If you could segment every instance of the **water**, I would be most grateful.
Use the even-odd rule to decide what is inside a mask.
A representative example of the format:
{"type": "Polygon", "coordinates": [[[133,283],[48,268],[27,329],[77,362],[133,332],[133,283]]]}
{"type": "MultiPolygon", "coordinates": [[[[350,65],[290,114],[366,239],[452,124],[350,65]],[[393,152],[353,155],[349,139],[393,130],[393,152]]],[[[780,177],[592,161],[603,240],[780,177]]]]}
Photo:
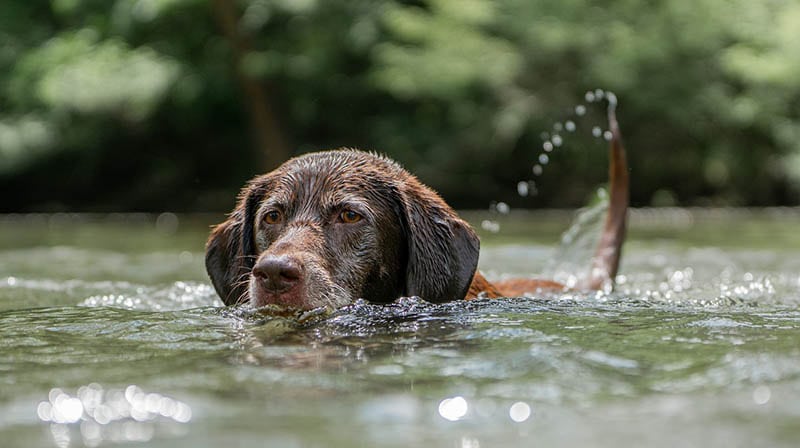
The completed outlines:
{"type": "MultiPolygon", "coordinates": [[[[206,280],[202,265],[202,248],[209,224],[220,217],[21,215],[0,219],[0,435],[4,446],[291,446],[441,446],[464,447],[521,446],[796,446],[800,436],[800,218],[798,210],[742,211],[635,211],[615,294],[562,294],[531,298],[432,305],[410,298],[386,307],[359,303],[329,315],[273,316],[223,307],[206,280]]],[[[512,213],[496,217],[503,231],[483,234],[481,268],[491,278],[552,270],[559,232],[569,226],[569,215],[560,212],[512,213]]],[[[485,214],[466,214],[473,223],[480,223],[485,214]]]]}

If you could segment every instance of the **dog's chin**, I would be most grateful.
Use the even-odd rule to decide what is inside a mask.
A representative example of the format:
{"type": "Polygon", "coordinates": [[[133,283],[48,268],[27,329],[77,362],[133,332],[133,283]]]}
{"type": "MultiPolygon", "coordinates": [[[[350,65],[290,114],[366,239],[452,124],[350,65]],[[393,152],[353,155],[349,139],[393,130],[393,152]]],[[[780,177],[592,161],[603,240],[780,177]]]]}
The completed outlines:
{"type": "Polygon", "coordinates": [[[299,285],[281,293],[277,293],[265,290],[259,283],[251,277],[249,288],[250,304],[257,308],[269,305],[276,305],[282,307],[303,310],[310,310],[322,307],[339,308],[353,302],[352,296],[343,289],[335,286],[326,288],[317,288],[307,285],[299,285]]]}

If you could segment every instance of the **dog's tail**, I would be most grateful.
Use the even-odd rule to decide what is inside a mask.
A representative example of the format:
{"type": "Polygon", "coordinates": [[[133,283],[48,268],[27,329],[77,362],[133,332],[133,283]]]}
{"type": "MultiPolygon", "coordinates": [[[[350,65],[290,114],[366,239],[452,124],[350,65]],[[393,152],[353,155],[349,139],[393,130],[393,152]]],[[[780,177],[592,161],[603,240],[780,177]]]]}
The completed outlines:
{"type": "Polygon", "coordinates": [[[615,96],[609,92],[608,98],[608,115],[609,131],[611,135],[609,150],[609,203],[604,226],[597,245],[591,264],[591,270],[582,289],[593,289],[610,291],[613,286],[620,262],[622,247],[626,233],[627,212],[629,201],[629,179],[625,148],[622,143],[622,138],[615,112],[617,101],[615,96]]]}

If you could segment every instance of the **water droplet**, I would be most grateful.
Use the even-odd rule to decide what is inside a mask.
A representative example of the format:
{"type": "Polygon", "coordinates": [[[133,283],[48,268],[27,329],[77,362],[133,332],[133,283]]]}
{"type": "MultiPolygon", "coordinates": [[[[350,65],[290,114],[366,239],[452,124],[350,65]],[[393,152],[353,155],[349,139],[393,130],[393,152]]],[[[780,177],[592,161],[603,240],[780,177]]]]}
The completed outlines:
{"type": "Polygon", "coordinates": [[[549,141],[545,141],[542,146],[545,151],[549,152],[553,150],[553,143],[549,141]]]}
{"type": "Polygon", "coordinates": [[[603,138],[607,141],[611,141],[613,137],[613,133],[612,132],[607,130],[603,134],[603,138]]]}
{"type": "Polygon", "coordinates": [[[48,398],[51,403],[54,403],[59,396],[64,395],[64,392],[59,388],[54,388],[50,390],[48,394],[48,398]]]}
{"type": "Polygon", "coordinates": [[[552,139],[552,143],[555,147],[559,147],[562,145],[563,141],[562,137],[559,135],[554,135],[552,139]]]}
{"type": "Polygon", "coordinates": [[[63,395],[59,396],[53,404],[52,402],[52,413],[54,422],[59,423],[74,423],[78,421],[83,414],[83,403],[78,399],[63,393],[63,395]]]}
{"type": "MultiPolygon", "coordinates": [[[[532,170],[533,174],[537,176],[541,175],[543,171],[543,167],[541,165],[537,164],[533,166],[532,170]]],[[[800,284],[800,279],[799,282],[800,284]]]]}
{"type": "Polygon", "coordinates": [[[768,386],[762,385],[756,387],[753,393],[753,401],[759,405],[763,405],[770,401],[771,396],[771,392],[768,386]]]}
{"type": "Polygon", "coordinates": [[[541,140],[549,140],[549,133],[547,132],[542,132],[540,135],[541,140]]]}
{"type": "Polygon", "coordinates": [[[190,406],[181,402],[177,404],[176,409],[172,417],[176,422],[181,423],[187,423],[191,420],[192,416],[192,411],[190,406]]]}
{"type": "Polygon", "coordinates": [[[52,421],[52,406],[51,402],[47,401],[41,401],[37,407],[37,415],[39,419],[45,422],[49,422],[52,421]]]}
{"type": "Polygon", "coordinates": [[[547,154],[540,154],[538,159],[540,163],[540,164],[545,165],[549,162],[549,158],[547,154]]]}
{"type": "Polygon", "coordinates": [[[482,229],[491,233],[498,233],[500,229],[500,226],[498,222],[489,220],[483,220],[481,223],[481,227],[482,229]]]}
{"type": "Polygon", "coordinates": [[[574,132],[576,129],[576,124],[572,121],[570,120],[565,123],[565,129],[569,132],[574,132]]]}
{"type": "Polygon", "coordinates": [[[522,197],[527,197],[529,193],[529,183],[526,181],[519,181],[517,185],[517,190],[518,194],[522,197]]]}
{"type": "Polygon", "coordinates": [[[516,402],[510,407],[509,411],[509,415],[511,419],[515,422],[520,423],[526,421],[531,415],[531,410],[530,406],[526,403],[522,402],[516,402]]]}
{"type": "Polygon", "coordinates": [[[173,213],[169,212],[165,212],[158,215],[155,225],[158,231],[167,234],[175,234],[179,226],[179,219],[177,215],[173,213]]]}
{"type": "Polygon", "coordinates": [[[586,106],[582,105],[578,105],[575,107],[575,111],[576,115],[581,116],[585,115],[586,111],[587,111],[586,106]]]}
{"type": "Polygon", "coordinates": [[[456,421],[464,417],[468,410],[468,403],[462,396],[457,396],[452,398],[448,398],[441,401],[438,408],[439,414],[444,418],[450,421],[456,421]]]}
{"type": "Polygon", "coordinates": [[[604,96],[604,92],[603,90],[598,88],[594,91],[594,95],[597,100],[601,100],[604,96]]]}
{"type": "Polygon", "coordinates": [[[595,96],[594,92],[590,91],[587,91],[585,95],[585,100],[590,103],[595,101],[595,96]]]}
{"type": "Polygon", "coordinates": [[[615,106],[617,105],[617,99],[616,95],[612,92],[608,91],[606,94],[607,101],[608,101],[610,105],[615,106]]]}
{"type": "Polygon", "coordinates": [[[592,135],[595,137],[599,137],[602,135],[602,131],[600,127],[598,126],[594,126],[592,129],[592,135]]]}
{"type": "Polygon", "coordinates": [[[503,202],[498,202],[495,207],[498,213],[502,214],[504,215],[509,213],[510,211],[510,207],[507,203],[503,202]]]}
{"type": "Polygon", "coordinates": [[[556,122],[553,127],[555,131],[557,131],[559,132],[563,130],[563,124],[560,122],[556,122]]]}

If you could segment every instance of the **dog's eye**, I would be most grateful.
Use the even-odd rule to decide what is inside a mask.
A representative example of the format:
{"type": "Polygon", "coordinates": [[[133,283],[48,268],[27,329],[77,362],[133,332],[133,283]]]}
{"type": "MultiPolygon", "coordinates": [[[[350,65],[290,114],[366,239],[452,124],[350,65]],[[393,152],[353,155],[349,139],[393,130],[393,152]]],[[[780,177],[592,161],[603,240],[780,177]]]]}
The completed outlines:
{"type": "Polygon", "coordinates": [[[362,216],[358,213],[354,211],[350,210],[344,210],[340,215],[340,219],[343,223],[350,224],[358,222],[362,219],[362,216]]]}
{"type": "Polygon", "coordinates": [[[264,216],[264,222],[267,224],[271,225],[280,223],[282,219],[282,215],[280,211],[274,210],[267,212],[264,216]]]}

